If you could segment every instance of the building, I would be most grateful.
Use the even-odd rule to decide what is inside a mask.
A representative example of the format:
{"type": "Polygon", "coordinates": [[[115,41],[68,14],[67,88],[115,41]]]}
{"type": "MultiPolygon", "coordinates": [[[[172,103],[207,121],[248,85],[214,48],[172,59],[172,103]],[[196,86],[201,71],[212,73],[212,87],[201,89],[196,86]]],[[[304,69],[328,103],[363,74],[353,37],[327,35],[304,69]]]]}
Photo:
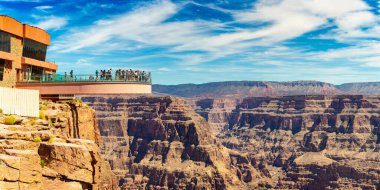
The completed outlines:
{"type": "Polygon", "coordinates": [[[0,86],[15,88],[17,82],[37,80],[44,74],[52,74],[56,73],[58,66],[55,64],[46,61],[46,56],[47,48],[50,44],[50,36],[46,31],[26,24],[23,24],[10,17],[1,15],[0,18],[0,86]]]}
{"type": "Polygon", "coordinates": [[[125,94],[151,94],[151,82],[150,73],[145,72],[131,73],[128,77],[127,74],[120,75],[115,75],[115,70],[110,77],[102,78],[94,73],[90,74],[84,74],[82,73],[73,75],[69,74],[57,74],[58,65],[57,64],[46,61],[47,48],[50,44],[50,35],[45,31],[36,27],[21,23],[10,17],[4,15],[0,17],[0,86],[5,87],[34,90],[38,90],[42,98],[50,98],[55,99],[61,97],[75,97],[76,95],[125,94]]]}

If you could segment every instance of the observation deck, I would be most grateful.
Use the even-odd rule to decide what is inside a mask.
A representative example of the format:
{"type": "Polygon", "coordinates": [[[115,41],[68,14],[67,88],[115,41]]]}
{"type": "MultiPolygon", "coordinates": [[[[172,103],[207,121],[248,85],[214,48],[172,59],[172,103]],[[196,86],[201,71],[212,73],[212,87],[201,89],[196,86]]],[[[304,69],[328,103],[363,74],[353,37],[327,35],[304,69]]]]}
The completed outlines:
{"type": "Polygon", "coordinates": [[[115,76],[115,75],[110,76],[106,75],[84,74],[73,75],[51,74],[46,74],[30,76],[23,80],[16,82],[16,88],[26,89],[39,90],[42,98],[45,97],[60,97],[80,95],[104,95],[127,94],[151,94],[152,91],[151,86],[151,76],[149,72],[144,74],[136,75],[115,76]]]}

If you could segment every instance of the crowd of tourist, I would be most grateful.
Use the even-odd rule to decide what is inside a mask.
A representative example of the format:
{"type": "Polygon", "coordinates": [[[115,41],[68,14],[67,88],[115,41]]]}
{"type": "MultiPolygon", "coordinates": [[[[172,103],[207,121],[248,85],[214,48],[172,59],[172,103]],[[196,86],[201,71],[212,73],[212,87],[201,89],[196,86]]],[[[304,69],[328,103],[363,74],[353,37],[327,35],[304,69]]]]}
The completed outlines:
{"type": "Polygon", "coordinates": [[[96,69],[95,75],[97,80],[117,80],[132,81],[136,81],[147,82],[150,78],[150,74],[144,71],[136,70],[128,69],[130,70],[124,70],[120,69],[116,70],[114,76],[113,73],[112,68],[108,70],[100,70],[100,72],[97,70],[96,69]]]}
{"type": "MultiPolygon", "coordinates": [[[[89,76],[88,80],[102,81],[106,80],[111,81],[115,80],[116,81],[132,81],[145,82],[149,82],[150,80],[150,73],[148,72],[137,70],[133,70],[131,69],[127,70],[119,69],[114,72],[116,73],[113,73],[112,68],[108,70],[96,70],[95,72],[95,76],[91,75],[89,76]]],[[[78,80],[82,80],[84,79],[78,78],[77,80],[77,76],[74,76],[74,72],[72,69],[69,76],[66,71],[65,74],[65,80],[72,80],[76,81],[78,80]]]]}

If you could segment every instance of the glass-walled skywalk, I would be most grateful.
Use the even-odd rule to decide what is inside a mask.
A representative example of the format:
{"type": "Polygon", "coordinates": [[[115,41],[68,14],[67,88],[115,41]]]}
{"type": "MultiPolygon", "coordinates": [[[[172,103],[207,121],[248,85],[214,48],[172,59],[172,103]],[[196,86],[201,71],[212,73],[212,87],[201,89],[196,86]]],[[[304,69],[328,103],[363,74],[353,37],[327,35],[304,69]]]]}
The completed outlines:
{"type": "Polygon", "coordinates": [[[116,74],[112,75],[104,74],[75,74],[77,75],[71,74],[51,74],[31,75],[18,82],[33,83],[134,83],[151,84],[152,80],[151,79],[151,72],[141,72],[137,74],[116,74]]]}

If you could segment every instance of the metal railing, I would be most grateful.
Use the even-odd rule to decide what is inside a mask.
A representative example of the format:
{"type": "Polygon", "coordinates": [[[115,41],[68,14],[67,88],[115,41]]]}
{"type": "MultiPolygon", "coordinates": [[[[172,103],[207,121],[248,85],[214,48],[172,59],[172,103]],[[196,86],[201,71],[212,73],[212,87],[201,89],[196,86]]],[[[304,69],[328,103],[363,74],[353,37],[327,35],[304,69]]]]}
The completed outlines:
{"type": "Polygon", "coordinates": [[[108,83],[112,82],[117,83],[137,83],[152,84],[151,75],[150,71],[145,73],[135,74],[118,75],[120,76],[114,75],[98,75],[92,74],[94,75],[88,74],[71,75],[53,74],[43,74],[39,76],[30,76],[28,80],[24,80],[19,82],[28,82],[33,83],[31,82],[37,83],[35,82],[44,83],[67,83],[78,82],[86,83],[84,82],[95,83],[108,83]]]}

